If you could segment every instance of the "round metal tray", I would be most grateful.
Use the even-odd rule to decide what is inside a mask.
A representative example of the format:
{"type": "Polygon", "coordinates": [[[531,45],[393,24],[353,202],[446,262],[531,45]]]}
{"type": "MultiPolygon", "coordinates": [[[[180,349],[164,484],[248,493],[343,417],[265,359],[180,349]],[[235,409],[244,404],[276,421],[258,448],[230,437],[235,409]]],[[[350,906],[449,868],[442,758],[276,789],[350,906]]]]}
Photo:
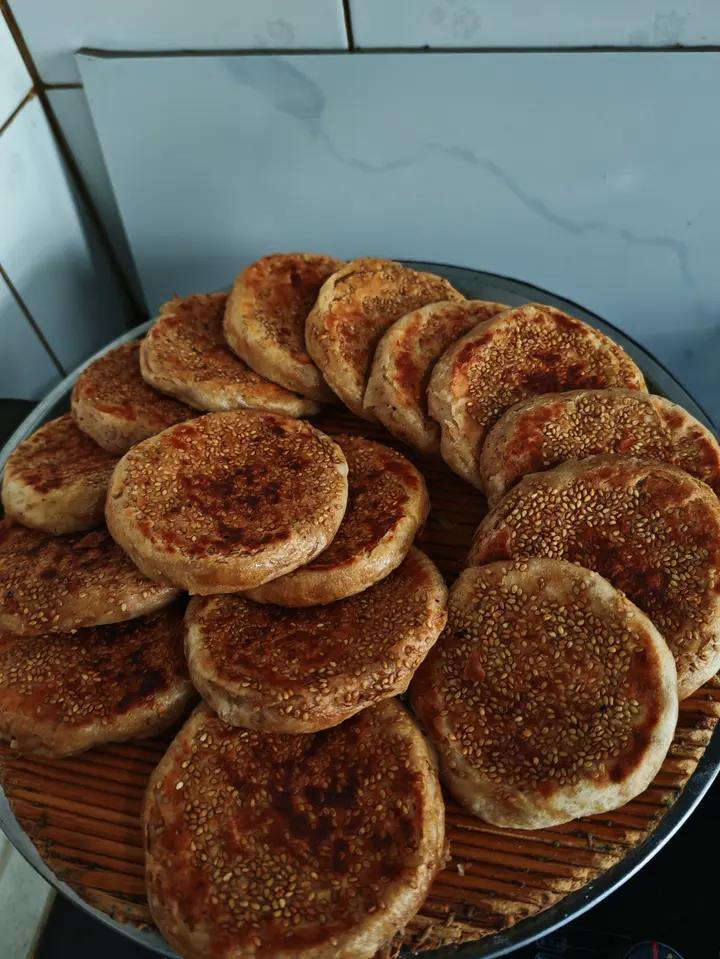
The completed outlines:
{"type": "MultiPolygon", "coordinates": [[[[503,955],[552,931],[573,919],[613,892],[640,869],[674,835],[696,807],[720,770],[720,733],[715,733],[696,768],[677,799],[664,815],[659,825],[644,842],[630,851],[621,861],[575,892],[570,893],[554,905],[504,931],[458,947],[445,947],[422,954],[435,959],[489,959],[503,955]]],[[[469,298],[492,300],[515,305],[531,301],[544,302],[569,312],[609,335],[629,353],[644,372],[650,389],[681,405],[709,428],[714,428],[708,416],[671,373],[638,344],[611,324],[575,303],[537,287],[510,278],[475,270],[434,263],[407,261],[408,265],[441,274],[469,298]]],[[[54,875],[16,819],[4,794],[0,789],[0,827],[14,846],[40,874],[68,899],[131,940],[163,955],[176,956],[157,932],[118,922],[86,902],[66,883],[54,875]]],[[[118,338],[90,359],[55,387],[21,424],[0,452],[0,471],[15,447],[43,423],[68,409],[71,389],[80,371],[108,349],[144,334],[150,324],[146,322],[118,338]]]]}

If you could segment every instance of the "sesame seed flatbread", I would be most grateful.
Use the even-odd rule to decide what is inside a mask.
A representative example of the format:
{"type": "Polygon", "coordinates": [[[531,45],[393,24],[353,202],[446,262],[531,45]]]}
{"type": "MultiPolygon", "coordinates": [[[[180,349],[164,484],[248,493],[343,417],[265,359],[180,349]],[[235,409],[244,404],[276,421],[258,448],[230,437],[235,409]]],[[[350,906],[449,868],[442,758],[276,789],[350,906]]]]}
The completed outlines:
{"type": "Polygon", "coordinates": [[[448,626],[411,685],[411,703],[439,750],[445,783],[462,806],[494,825],[525,829],[538,829],[617,808],[644,790],[656,775],[672,741],[678,710],[675,667],[666,643],[647,617],[598,574],[560,560],[530,559],[523,562],[501,562],[464,571],[451,591],[448,626]]]}
{"type": "Polygon", "coordinates": [[[27,639],[0,633],[0,737],[9,741],[13,750],[65,757],[107,742],[120,742],[157,735],[179,719],[196,695],[187,675],[182,642],[183,604],[176,604],[157,613],[120,624],[82,629],[70,634],[48,634],[27,639]]]}
{"type": "Polygon", "coordinates": [[[287,734],[310,732],[336,725],[367,706],[405,691],[413,673],[439,635],[445,623],[446,588],[441,575],[430,559],[414,548],[401,565],[384,580],[360,593],[329,605],[295,609],[258,604],[238,595],[192,600],[187,615],[186,650],[193,683],[225,723],[287,734]]]}
{"type": "Polygon", "coordinates": [[[311,415],[321,409],[318,404],[286,389],[258,374],[232,352],[224,339],[223,320],[227,298],[226,293],[214,293],[173,299],[162,306],[161,313],[142,342],[140,353],[140,365],[142,376],[151,386],[200,410],[211,411],[253,408],[295,416],[311,415]]]}
{"type": "Polygon", "coordinates": [[[348,262],[323,284],[314,307],[307,318],[305,330],[307,351],[332,389],[353,413],[364,419],[376,420],[374,412],[363,405],[365,391],[375,349],[383,334],[395,321],[410,311],[431,302],[465,299],[445,279],[430,273],[420,273],[393,261],[365,258],[348,262]]]}
{"type": "Polygon", "coordinates": [[[334,729],[303,736],[260,733],[226,726],[205,705],[198,708],[171,745],[150,780],[144,810],[147,891],[151,913],[167,942],[187,959],[347,959],[369,959],[418,911],[444,858],[444,807],[430,749],[408,712],[394,699],[364,711],[334,729]]]}
{"type": "Polygon", "coordinates": [[[712,433],[682,408],[663,397],[625,390],[582,390],[545,394],[516,404],[503,414],[487,434],[478,462],[481,483],[491,506],[523,476],[551,468],[563,462],[606,453],[619,453],[652,458],[675,465],[707,483],[716,493],[720,494],[720,446],[712,433]]]}
{"type": "Polygon", "coordinates": [[[232,350],[253,369],[273,382],[318,402],[333,401],[334,396],[308,354],[305,345],[305,322],[322,285],[343,263],[333,257],[309,253],[280,253],[264,257],[249,265],[236,279],[228,301],[224,323],[225,335],[232,350]]]}
{"type": "Polygon", "coordinates": [[[331,603],[366,589],[390,574],[404,559],[429,512],[429,499],[424,479],[417,469],[399,453],[385,446],[359,436],[336,435],[332,438],[342,450],[348,463],[348,503],[342,523],[329,546],[310,563],[247,592],[254,601],[297,607],[331,603]]]}
{"type": "Polygon", "coordinates": [[[468,565],[482,565],[500,559],[539,556],[566,559],[602,574],[647,614],[664,637],[676,659],[680,699],[690,695],[720,669],[720,502],[707,485],[673,466],[627,456],[609,455],[592,457],[526,477],[505,496],[478,527],[468,558],[468,565]]]}
{"type": "Polygon", "coordinates": [[[579,389],[624,388],[646,392],[643,374],[625,351],[605,335],[577,319],[546,305],[530,304],[504,312],[480,325],[452,345],[435,365],[428,389],[429,414],[441,425],[441,454],[451,468],[470,483],[481,488],[477,459],[488,431],[504,411],[514,404],[535,395],[579,389]]]}

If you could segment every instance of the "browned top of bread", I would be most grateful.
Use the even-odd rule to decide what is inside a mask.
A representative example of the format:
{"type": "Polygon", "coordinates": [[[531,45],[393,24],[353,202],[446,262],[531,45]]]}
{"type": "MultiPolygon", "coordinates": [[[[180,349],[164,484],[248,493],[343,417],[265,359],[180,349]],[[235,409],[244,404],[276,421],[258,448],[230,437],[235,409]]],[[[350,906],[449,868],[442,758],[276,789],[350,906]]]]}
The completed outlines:
{"type": "Polygon", "coordinates": [[[176,604],[163,611],[125,623],[79,630],[71,634],[49,634],[25,639],[7,634],[0,635],[0,734],[19,750],[64,755],[101,743],[151,735],[175,720],[193,695],[183,653],[182,635],[183,607],[176,604]]]}
{"type": "Polygon", "coordinates": [[[451,789],[466,806],[492,823],[534,829],[617,807],[641,791],[656,772],[671,742],[677,715],[676,674],[666,643],[647,617],[599,575],[561,560],[529,559],[464,570],[451,592],[448,626],[412,682],[412,704],[438,745],[451,789]]]}
{"type": "Polygon", "coordinates": [[[71,416],[67,414],[45,424],[16,448],[6,463],[2,483],[2,503],[7,515],[27,526],[57,534],[76,532],[94,527],[102,522],[107,485],[117,458],[101,448],[76,426],[71,416]]]}
{"type": "Polygon", "coordinates": [[[226,726],[205,707],[199,707],[177,736],[150,780],[144,811],[148,897],[153,916],[167,940],[188,959],[229,959],[234,956],[305,959],[344,956],[370,957],[418,909],[442,857],[443,829],[442,802],[428,749],[407,712],[394,700],[366,710],[333,730],[301,736],[260,733],[226,726]]]}
{"type": "Polygon", "coordinates": [[[134,341],[111,350],[86,368],[75,383],[72,394],[72,410],[77,425],[103,447],[111,452],[122,453],[131,445],[172,425],[186,420],[195,414],[189,407],[156,391],[144,381],[140,373],[139,360],[140,342],[134,341]],[[115,433],[119,428],[121,435],[115,433]]]}
{"type": "Polygon", "coordinates": [[[305,322],[322,285],[342,264],[340,260],[319,253],[274,253],[250,264],[236,279],[225,316],[225,326],[228,339],[236,353],[264,375],[287,387],[302,392],[306,390],[317,399],[330,399],[332,395],[309,356],[305,344],[305,322]]]}
{"type": "Polygon", "coordinates": [[[0,525],[0,628],[20,635],[33,636],[48,632],[64,632],[81,627],[123,621],[156,610],[169,603],[177,594],[177,589],[151,581],[141,574],[104,529],[59,537],[26,528],[5,519],[0,525]]]}
{"type": "Polygon", "coordinates": [[[716,493],[720,493],[720,446],[712,433],[687,412],[663,397],[625,390],[582,390],[542,395],[514,405],[495,424],[487,435],[479,460],[481,480],[490,501],[495,501],[522,476],[547,469],[567,460],[576,460],[600,453],[622,453],[654,458],[677,466],[708,483],[716,493]]]}
{"type": "Polygon", "coordinates": [[[338,446],[308,423],[271,413],[249,410],[209,414],[171,428],[130,450],[117,466],[109,488],[106,515],[113,536],[128,550],[140,567],[167,576],[193,592],[221,592],[247,588],[312,559],[330,542],[344,514],[347,495],[347,462],[338,446]]]}
{"type": "Polygon", "coordinates": [[[117,461],[116,457],[103,450],[76,426],[69,413],[44,424],[16,448],[7,461],[4,474],[4,483],[10,477],[39,494],[46,495],[79,481],[88,482],[106,483],[117,461]]]}
{"type": "Polygon", "coordinates": [[[187,651],[195,684],[224,719],[248,727],[276,729],[289,732],[324,728],[340,721],[366,705],[405,690],[414,671],[444,627],[446,589],[439,571],[423,553],[412,548],[404,561],[389,576],[357,595],[323,606],[294,609],[258,604],[238,595],[193,600],[187,618],[187,651]],[[220,699],[232,703],[239,708],[223,709],[220,699]]]}
{"type": "Polygon", "coordinates": [[[720,503],[708,486],[675,467],[628,456],[595,456],[526,477],[499,502],[477,529],[468,560],[470,565],[480,565],[500,559],[540,556],[566,559],[599,572],[637,604],[653,621],[664,636],[676,659],[681,698],[690,694],[720,668],[720,503]]]}
{"type": "Polygon", "coordinates": [[[317,412],[317,405],[285,389],[255,372],[233,353],[226,343],[223,331],[223,317],[228,296],[224,293],[212,293],[173,299],[162,306],[160,316],[151,328],[141,346],[140,359],[143,378],[157,389],[170,394],[201,410],[215,410],[249,407],[264,409],[296,416],[317,412]]]}
{"type": "Polygon", "coordinates": [[[608,337],[577,319],[547,305],[529,304],[502,313],[480,325],[453,344],[435,365],[428,392],[430,414],[442,425],[442,453],[451,466],[471,481],[478,483],[476,458],[489,429],[504,411],[517,402],[539,394],[580,389],[623,388],[646,391],[642,373],[628,355],[608,337]]]}
{"type": "Polygon", "coordinates": [[[436,361],[454,341],[478,324],[507,309],[507,305],[486,301],[472,301],[460,302],[452,300],[428,304],[399,318],[385,333],[377,346],[364,399],[364,406],[373,410],[380,420],[392,434],[427,453],[439,451],[440,428],[428,416],[426,393],[431,373],[436,361]]]}
{"type": "Polygon", "coordinates": [[[414,271],[393,261],[366,258],[349,262],[326,281],[306,322],[306,343],[308,351],[335,392],[352,411],[365,418],[375,418],[372,412],[363,408],[364,392],[376,346],[387,328],[403,315],[428,303],[444,300],[463,300],[462,296],[447,280],[433,274],[414,271]]]}
{"type": "Polygon", "coordinates": [[[343,521],[330,545],[310,563],[250,591],[250,598],[290,606],[303,606],[332,602],[365,589],[391,572],[405,557],[428,514],[429,502],[425,481],[413,464],[395,450],[360,436],[338,435],[332,437],[342,450],[348,463],[348,501],[343,521]]]}
{"type": "Polygon", "coordinates": [[[412,463],[393,449],[360,436],[341,435],[332,437],[344,452],[348,465],[348,501],[345,515],[336,535],[329,545],[308,567],[320,571],[350,562],[361,553],[369,553],[390,533],[407,514],[410,499],[421,498],[425,506],[420,512],[426,514],[428,507],[424,479],[412,463]]]}

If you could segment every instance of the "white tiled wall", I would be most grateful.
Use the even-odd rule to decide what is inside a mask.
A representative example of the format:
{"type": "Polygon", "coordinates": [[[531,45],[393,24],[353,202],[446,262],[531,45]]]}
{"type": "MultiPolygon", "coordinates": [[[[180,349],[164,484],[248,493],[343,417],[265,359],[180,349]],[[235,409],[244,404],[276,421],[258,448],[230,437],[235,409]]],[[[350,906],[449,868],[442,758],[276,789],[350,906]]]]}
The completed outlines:
{"type": "Polygon", "coordinates": [[[61,127],[63,135],[69,146],[107,232],[124,275],[131,287],[138,302],[142,302],[134,264],[101,149],[82,87],[61,87],[48,89],[47,94],[52,109],[61,127]]]}
{"type": "Polygon", "coordinates": [[[32,83],[26,68],[5,20],[0,17],[0,124],[4,123],[21,102],[31,89],[32,83]]]}
{"type": "Polygon", "coordinates": [[[127,50],[165,51],[172,50],[346,48],[346,37],[341,0],[211,0],[202,4],[192,0],[126,0],[122,3],[93,0],[63,0],[59,2],[44,0],[14,0],[12,8],[44,81],[54,83],[80,80],[72,54],[82,46],[127,50]]]}
{"type": "Polygon", "coordinates": [[[127,304],[106,256],[97,244],[97,238],[74,197],[53,137],[39,101],[34,98],[15,118],[0,138],[0,182],[4,192],[3,203],[4,215],[12,228],[0,232],[0,262],[64,368],[70,370],[104,343],[123,332],[128,315],[127,304]]]}
{"type": "MultiPolygon", "coordinates": [[[[29,72],[4,17],[0,17],[0,265],[10,284],[0,280],[0,397],[39,399],[62,375],[136,319],[136,312],[100,242],[94,226],[70,179],[29,72]]],[[[93,143],[81,121],[57,102],[74,140],[93,143]]],[[[94,166],[96,192],[102,194],[104,166],[101,161],[94,166]]],[[[104,209],[111,207],[112,191],[105,185],[104,209]]],[[[56,92],[82,98],[82,89],[56,92]]],[[[109,231],[115,227],[108,213],[109,231]]]]}
{"type": "Polygon", "coordinates": [[[543,0],[350,0],[355,42],[360,48],[419,47],[443,48],[619,46],[656,47],[717,44],[720,39],[720,4],[715,0],[543,0]]]}

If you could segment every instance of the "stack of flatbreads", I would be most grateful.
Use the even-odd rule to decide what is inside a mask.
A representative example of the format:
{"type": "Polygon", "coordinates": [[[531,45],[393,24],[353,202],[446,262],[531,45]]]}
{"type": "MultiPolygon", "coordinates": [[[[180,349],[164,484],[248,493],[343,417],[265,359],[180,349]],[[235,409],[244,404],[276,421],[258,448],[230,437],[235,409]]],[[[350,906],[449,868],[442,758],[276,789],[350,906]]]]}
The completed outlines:
{"type": "Polygon", "coordinates": [[[686,412],[647,390],[641,371],[623,350],[599,331],[552,307],[467,300],[443,278],[373,257],[342,263],[326,255],[269,255],[243,270],[228,293],[199,294],[166,302],[144,340],[115,348],[83,370],[73,389],[71,413],[45,424],[10,455],[3,478],[0,538],[0,734],[17,751],[63,757],[105,742],[152,736],[187,717],[149,783],[144,812],[148,898],[154,918],[170,944],[186,957],[372,957],[416,914],[447,855],[441,782],[467,810],[496,825],[532,829],[615,808],[645,790],[671,746],[680,700],[720,669],[720,448],[712,435],[686,412]],[[433,562],[414,545],[432,505],[423,475],[397,448],[399,440],[425,456],[439,455],[492,507],[474,537],[467,566],[449,590],[433,562]],[[330,437],[307,419],[338,399],[356,416],[381,423],[392,434],[391,447],[351,433],[330,437]],[[396,697],[408,692],[412,713],[396,697]]]}

